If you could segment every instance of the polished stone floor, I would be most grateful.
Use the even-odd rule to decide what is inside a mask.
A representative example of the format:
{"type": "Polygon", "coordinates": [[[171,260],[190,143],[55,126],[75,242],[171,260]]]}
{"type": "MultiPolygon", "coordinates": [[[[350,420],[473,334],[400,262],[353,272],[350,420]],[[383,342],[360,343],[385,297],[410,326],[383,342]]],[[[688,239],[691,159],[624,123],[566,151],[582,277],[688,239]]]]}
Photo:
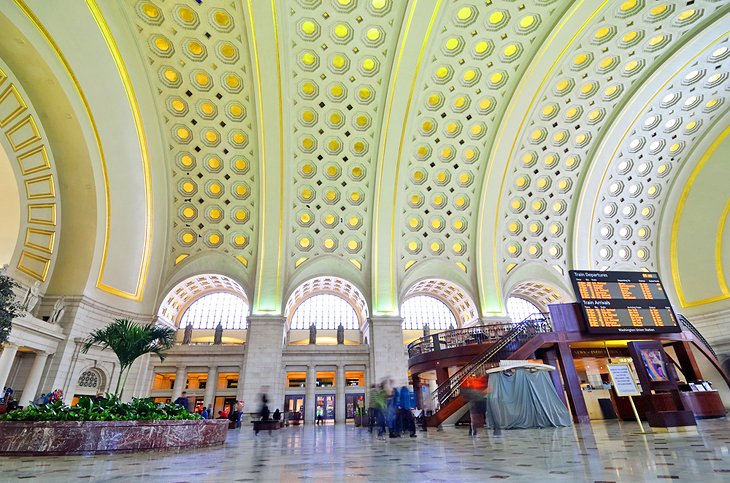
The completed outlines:
{"type": "Polygon", "coordinates": [[[730,420],[700,421],[698,433],[638,435],[636,424],[612,422],[557,429],[503,431],[501,438],[483,432],[476,438],[469,437],[467,428],[448,428],[441,432],[430,430],[413,438],[379,440],[365,430],[351,426],[317,426],[285,428],[272,434],[262,433],[255,437],[251,430],[230,431],[226,445],[222,447],[174,452],[82,457],[26,457],[0,458],[0,481],[39,480],[50,482],[82,481],[223,482],[257,481],[350,482],[378,481],[383,482],[460,482],[494,480],[537,483],[545,481],[631,482],[676,480],[692,482],[730,481],[730,420]]]}

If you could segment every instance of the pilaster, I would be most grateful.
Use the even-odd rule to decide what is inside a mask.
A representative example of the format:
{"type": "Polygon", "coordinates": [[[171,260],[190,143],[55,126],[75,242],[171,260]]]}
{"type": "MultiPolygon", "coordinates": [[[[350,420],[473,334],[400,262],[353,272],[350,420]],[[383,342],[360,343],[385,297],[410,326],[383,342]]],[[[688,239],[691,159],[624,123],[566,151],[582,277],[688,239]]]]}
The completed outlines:
{"type": "Polygon", "coordinates": [[[263,315],[253,315],[248,318],[248,326],[245,357],[242,378],[239,374],[239,386],[243,386],[243,399],[249,412],[257,411],[260,403],[258,395],[263,392],[268,393],[270,410],[283,407],[284,382],[281,376],[284,329],[285,318],[281,316],[263,315]]]}
{"type": "Polygon", "coordinates": [[[407,375],[408,367],[406,347],[403,342],[402,326],[403,318],[388,316],[373,316],[368,320],[370,354],[372,377],[371,381],[376,384],[385,378],[392,378],[396,386],[408,385],[407,375]]]}

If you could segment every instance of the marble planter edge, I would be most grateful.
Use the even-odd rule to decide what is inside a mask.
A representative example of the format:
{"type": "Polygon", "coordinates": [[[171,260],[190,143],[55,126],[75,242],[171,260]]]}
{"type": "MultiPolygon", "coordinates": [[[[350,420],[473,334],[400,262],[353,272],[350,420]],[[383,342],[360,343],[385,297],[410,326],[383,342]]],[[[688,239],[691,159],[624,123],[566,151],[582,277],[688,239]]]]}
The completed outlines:
{"type": "Polygon", "coordinates": [[[228,420],[169,420],[167,421],[0,421],[0,456],[97,454],[101,453],[132,452],[222,445],[226,440],[228,420]]]}

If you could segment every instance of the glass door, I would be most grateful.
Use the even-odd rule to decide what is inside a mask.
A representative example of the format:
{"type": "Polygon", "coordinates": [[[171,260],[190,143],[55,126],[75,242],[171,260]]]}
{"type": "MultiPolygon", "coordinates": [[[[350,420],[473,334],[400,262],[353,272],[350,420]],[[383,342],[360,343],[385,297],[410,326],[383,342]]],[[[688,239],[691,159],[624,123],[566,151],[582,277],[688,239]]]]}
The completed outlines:
{"type": "Polygon", "coordinates": [[[346,419],[353,419],[357,410],[355,409],[364,407],[364,394],[346,394],[346,419]]]}
{"type": "Polygon", "coordinates": [[[285,395],[285,401],[284,410],[287,414],[285,416],[290,423],[297,425],[304,419],[305,395],[285,395]]]}
{"type": "Polygon", "coordinates": [[[322,415],[324,420],[334,420],[335,416],[335,394],[316,395],[316,402],[315,409],[318,415],[322,415]]]}

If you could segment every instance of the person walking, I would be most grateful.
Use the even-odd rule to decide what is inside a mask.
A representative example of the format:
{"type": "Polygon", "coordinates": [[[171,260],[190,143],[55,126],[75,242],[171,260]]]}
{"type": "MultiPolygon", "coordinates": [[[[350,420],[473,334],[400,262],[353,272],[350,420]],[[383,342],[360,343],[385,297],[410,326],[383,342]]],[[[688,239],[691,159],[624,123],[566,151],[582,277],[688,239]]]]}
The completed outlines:
{"type": "Polygon", "coordinates": [[[181,395],[174,401],[174,404],[177,404],[181,406],[187,411],[189,410],[189,400],[188,400],[186,391],[183,391],[181,395]]]}
{"type": "Polygon", "coordinates": [[[386,390],[382,382],[378,387],[374,394],[373,400],[374,408],[374,415],[375,423],[378,427],[378,439],[384,439],[385,429],[386,394],[386,390]]]}
{"type": "Polygon", "coordinates": [[[484,427],[485,414],[486,410],[486,387],[487,383],[486,376],[481,376],[469,375],[462,384],[461,391],[462,396],[470,403],[470,427],[469,436],[477,436],[478,429],[484,427]]]}
{"type": "Polygon", "coordinates": [[[411,438],[416,437],[416,427],[414,418],[412,413],[411,394],[407,386],[402,386],[399,391],[399,396],[400,410],[399,408],[400,425],[401,431],[408,430],[411,438]]]}
{"type": "Polygon", "coordinates": [[[240,401],[237,401],[234,407],[234,412],[235,418],[234,420],[236,429],[240,429],[242,416],[243,414],[244,404],[242,400],[238,400],[240,401]]]}

